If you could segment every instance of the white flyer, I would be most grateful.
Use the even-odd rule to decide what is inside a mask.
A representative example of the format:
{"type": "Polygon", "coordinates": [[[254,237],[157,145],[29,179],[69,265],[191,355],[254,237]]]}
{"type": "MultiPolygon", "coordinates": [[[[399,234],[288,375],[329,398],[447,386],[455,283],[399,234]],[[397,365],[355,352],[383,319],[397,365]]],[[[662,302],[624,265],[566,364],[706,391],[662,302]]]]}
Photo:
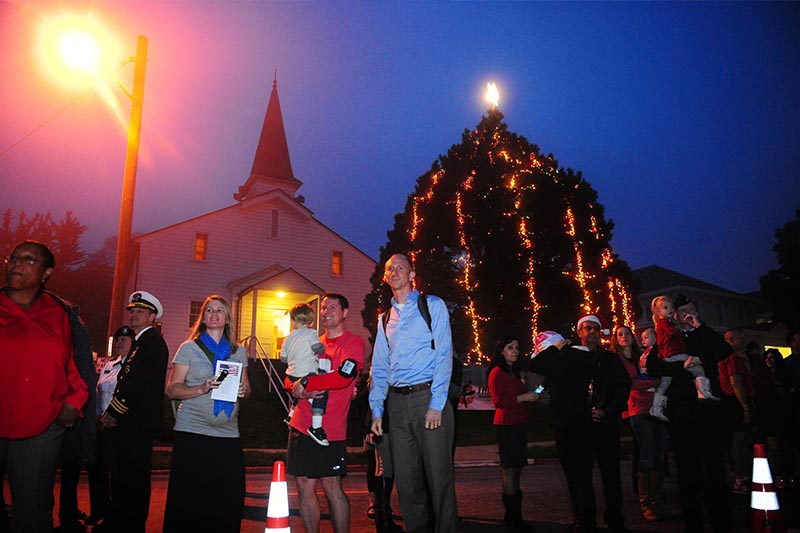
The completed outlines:
{"type": "Polygon", "coordinates": [[[215,400],[221,400],[235,402],[238,397],[238,391],[241,380],[242,368],[242,363],[230,361],[217,361],[215,372],[215,376],[219,377],[223,370],[228,372],[227,376],[222,381],[217,389],[213,389],[211,393],[211,398],[215,400]]]}

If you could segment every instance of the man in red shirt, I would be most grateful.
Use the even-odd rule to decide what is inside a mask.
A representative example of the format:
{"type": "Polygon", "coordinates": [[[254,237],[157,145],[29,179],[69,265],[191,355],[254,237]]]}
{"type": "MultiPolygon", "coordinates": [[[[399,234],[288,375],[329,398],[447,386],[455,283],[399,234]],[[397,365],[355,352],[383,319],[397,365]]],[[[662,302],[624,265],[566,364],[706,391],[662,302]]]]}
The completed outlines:
{"type": "Polygon", "coordinates": [[[750,493],[749,473],[752,462],[753,434],[753,415],[752,411],[754,392],[753,379],[746,352],[746,339],[741,329],[731,328],[724,333],[725,340],[735,351],[718,364],[725,420],[729,433],[725,436],[729,439],[728,446],[734,478],[733,492],[743,494],[750,493]]]}
{"type": "Polygon", "coordinates": [[[287,472],[295,476],[299,498],[300,513],[306,533],[315,533],[319,531],[320,509],[316,489],[317,479],[321,480],[322,486],[328,500],[335,533],[349,533],[350,519],[349,501],[341,486],[341,479],[346,473],[346,441],[347,417],[358,373],[364,362],[365,346],[361,338],[344,329],[344,321],[348,314],[349,302],[343,295],[336,293],[326,293],[322,300],[321,311],[321,321],[325,329],[325,334],[319,338],[325,347],[325,354],[321,356],[330,359],[333,372],[323,375],[306,377],[292,384],[288,381],[286,385],[296,398],[314,398],[320,391],[329,390],[326,414],[323,418],[323,427],[330,443],[328,447],[320,446],[306,434],[311,424],[311,404],[307,401],[300,401],[294,411],[290,424],[291,428],[287,453],[287,472]]]}
{"type": "Polygon", "coordinates": [[[73,356],[71,325],[65,309],[55,298],[44,292],[45,284],[53,272],[55,262],[52,252],[44,245],[30,240],[20,244],[5,259],[5,286],[0,291],[0,407],[0,474],[8,473],[13,508],[12,529],[27,532],[51,531],[52,527],[52,489],[66,429],[74,427],[89,396],[88,388],[78,371],[73,356]]]}

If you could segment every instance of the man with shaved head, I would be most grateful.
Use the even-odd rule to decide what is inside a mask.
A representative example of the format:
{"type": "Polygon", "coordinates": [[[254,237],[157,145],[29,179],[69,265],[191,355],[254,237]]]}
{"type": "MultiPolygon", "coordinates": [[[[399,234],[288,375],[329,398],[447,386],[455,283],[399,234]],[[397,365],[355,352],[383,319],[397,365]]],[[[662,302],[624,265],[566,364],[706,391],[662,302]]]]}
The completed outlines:
{"type": "Polygon", "coordinates": [[[392,290],[391,308],[380,316],[373,353],[369,401],[373,416],[371,430],[378,437],[385,431],[384,418],[388,418],[388,428],[399,502],[406,528],[410,533],[429,531],[428,490],[438,533],[455,533],[457,519],[452,454],[454,435],[454,416],[452,407],[447,398],[452,370],[452,341],[448,310],[442,299],[430,295],[422,296],[413,286],[415,271],[411,261],[405,254],[393,254],[385,264],[384,281],[392,290]],[[431,319],[429,325],[421,310],[425,308],[418,301],[423,296],[431,319]]]}

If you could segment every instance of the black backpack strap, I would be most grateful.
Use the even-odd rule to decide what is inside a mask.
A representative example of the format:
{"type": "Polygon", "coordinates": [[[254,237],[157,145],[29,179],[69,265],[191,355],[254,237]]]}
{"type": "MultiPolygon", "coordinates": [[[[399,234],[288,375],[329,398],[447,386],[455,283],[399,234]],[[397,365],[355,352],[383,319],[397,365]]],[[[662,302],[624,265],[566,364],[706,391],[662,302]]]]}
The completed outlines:
{"type": "Polygon", "coordinates": [[[388,336],[386,333],[386,329],[389,317],[389,313],[391,312],[391,306],[387,309],[380,315],[379,320],[381,326],[384,332],[384,336],[386,337],[387,345],[388,347],[388,336]]]}
{"type": "MultiPolygon", "coordinates": [[[[420,314],[424,320],[430,332],[432,333],[432,320],[428,305],[427,299],[427,295],[423,293],[420,293],[417,301],[418,309],[420,314]]],[[[431,349],[435,351],[435,341],[433,338],[431,341],[431,349]]]]}

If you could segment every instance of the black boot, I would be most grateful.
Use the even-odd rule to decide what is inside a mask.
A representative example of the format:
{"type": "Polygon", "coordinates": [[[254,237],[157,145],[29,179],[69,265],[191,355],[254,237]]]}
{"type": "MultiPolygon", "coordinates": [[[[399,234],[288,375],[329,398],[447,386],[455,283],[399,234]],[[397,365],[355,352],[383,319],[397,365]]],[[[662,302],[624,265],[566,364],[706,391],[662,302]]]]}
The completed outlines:
{"type": "Polygon", "coordinates": [[[378,480],[380,485],[376,491],[376,513],[375,520],[377,533],[405,533],[404,529],[393,521],[393,513],[391,507],[391,495],[393,487],[393,478],[381,477],[378,480]]]}
{"type": "Polygon", "coordinates": [[[521,507],[523,492],[518,490],[514,495],[503,494],[503,501],[506,508],[506,512],[504,517],[504,521],[508,530],[513,532],[522,533],[534,533],[534,528],[523,520],[521,511],[521,507]]]}
{"type": "Polygon", "coordinates": [[[516,495],[510,495],[503,493],[502,496],[502,500],[505,508],[504,519],[505,524],[510,527],[512,524],[512,514],[514,505],[513,501],[516,495]]]}

